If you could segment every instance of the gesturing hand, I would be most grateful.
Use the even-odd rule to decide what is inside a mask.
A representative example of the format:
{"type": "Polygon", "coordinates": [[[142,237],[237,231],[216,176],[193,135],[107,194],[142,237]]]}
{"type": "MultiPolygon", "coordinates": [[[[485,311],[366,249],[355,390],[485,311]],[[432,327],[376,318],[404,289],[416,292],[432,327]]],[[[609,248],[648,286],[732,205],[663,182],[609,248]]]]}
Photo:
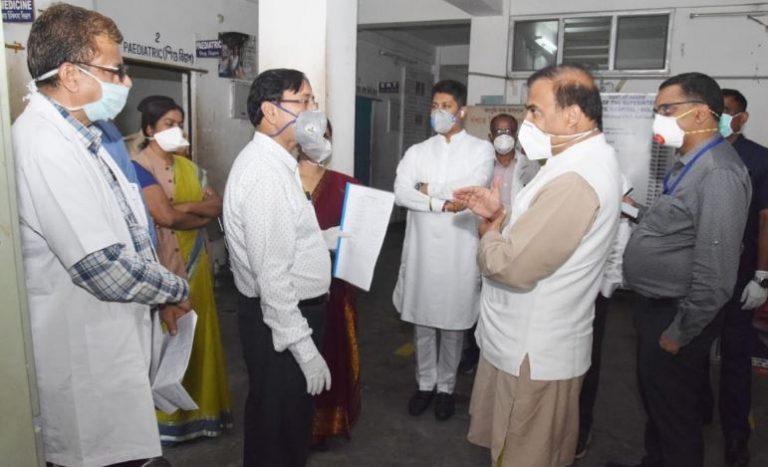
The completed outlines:
{"type": "Polygon", "coordinates": [[[496,215],[503,206],[501,201],[500,192],[500,179],[494,179],[491,189],[479,186],[461,188],[454,192],[454,197],[457,202],[461,203],[477,215],[486,219],[491,219],[496,215]]]}

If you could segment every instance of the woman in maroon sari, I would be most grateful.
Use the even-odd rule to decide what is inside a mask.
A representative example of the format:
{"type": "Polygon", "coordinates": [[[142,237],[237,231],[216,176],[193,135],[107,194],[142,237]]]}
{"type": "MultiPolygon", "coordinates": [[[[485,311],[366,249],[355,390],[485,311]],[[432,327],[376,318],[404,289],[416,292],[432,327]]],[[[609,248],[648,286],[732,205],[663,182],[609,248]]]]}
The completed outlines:
{"type": "MultiPolygon", "coordinates": [[[[324,449],[326,439],[335,435],[343,435],[349,438],[351,428],[359,416],[361,408],[360,377],[360,367],[357,336],[357,316],[355,304],[355,288],[340,279],[332,278],[326,322],[324,343],[321,352],[331,372],[332,387],[315,398],[315,412],[313,426],[313,444],[320,449],[324,449]]],[[[301,155],[299,159],[299,170],[303,187],[313,204],[320,228],[324,230],[340,225],[346,183],[360,184],[358,180],[341,173],[329,170],[301,155]]],[[[325,138],[331,137],[331,128],[329,122],[325,138]]]]}

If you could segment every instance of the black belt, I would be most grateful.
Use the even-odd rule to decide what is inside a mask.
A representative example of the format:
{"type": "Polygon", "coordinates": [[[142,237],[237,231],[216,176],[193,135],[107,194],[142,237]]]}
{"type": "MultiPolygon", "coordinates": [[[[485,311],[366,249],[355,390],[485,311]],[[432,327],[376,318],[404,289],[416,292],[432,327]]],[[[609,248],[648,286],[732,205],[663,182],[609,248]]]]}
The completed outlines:
{"type": "Polygon", "coordinates": [[[652,298],[640,296],[641,300],[652,305],[659,306],[676,306],[680,299],[678,298],[652,298]]]}
{"type": "Polygon", "coordinates": [[[312,306],[319,305],[327,303],[328,299],[328,295],[327,293],[320,296],[313,298],[303,300],[299,301],[298,306],[312,306]]]}
{"type": "MultiPolygon", "coordinates": [[[[299,301],[297,306],[313,306],[323,304],[328,302],[329,294],[327,293],[320,296],[299,301]]],[[[260,302],[260,297],[248,297],[241,294],[245,299],[254,300],[260,302]]]]}

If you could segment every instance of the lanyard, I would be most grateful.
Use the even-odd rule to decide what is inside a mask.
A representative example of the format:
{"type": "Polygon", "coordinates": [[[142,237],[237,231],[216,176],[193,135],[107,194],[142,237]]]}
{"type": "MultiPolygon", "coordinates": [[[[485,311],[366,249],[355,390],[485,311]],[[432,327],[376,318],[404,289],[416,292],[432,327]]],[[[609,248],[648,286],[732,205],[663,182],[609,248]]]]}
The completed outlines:
{"type": "Polygon", "coordinates": [[[699,150],[689,163],[684,166],[679,176],[674,181],[670,187],[669,182],[669,178],[671,177],[672,171],[671,171],[663,178],[663,194],[667,195],[671,195],[696,162],[708,151],[724,141],[724,138],[720,137],[712,141],[699,150]]]}

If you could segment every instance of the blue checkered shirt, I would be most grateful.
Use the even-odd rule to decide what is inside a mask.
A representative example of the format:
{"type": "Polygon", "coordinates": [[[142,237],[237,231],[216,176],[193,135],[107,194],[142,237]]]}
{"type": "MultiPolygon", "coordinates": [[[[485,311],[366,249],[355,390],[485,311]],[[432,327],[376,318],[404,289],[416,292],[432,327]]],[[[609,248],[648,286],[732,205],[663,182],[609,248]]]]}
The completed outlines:
{"type": "Polygon", "coordinates": [[[51,101],[54,106],[67,121],[76,129],[80,141],[95,158],[103,176],[113,193],[130,232],[135,253],[128,250],[124,244],[118,243],[90,254],[71,267],[68,271],[74,283],[103,301],[134,302],[151,305],[183,302],[189,297],[189,286],[185,280],[170,272],[158,263],[147,228],[137,221],[114,174],[106,163],[97,155],[101,145],[101,130],[94,126],[86,127],[76,119],[64,108],[55,102],[51,101]]]}

